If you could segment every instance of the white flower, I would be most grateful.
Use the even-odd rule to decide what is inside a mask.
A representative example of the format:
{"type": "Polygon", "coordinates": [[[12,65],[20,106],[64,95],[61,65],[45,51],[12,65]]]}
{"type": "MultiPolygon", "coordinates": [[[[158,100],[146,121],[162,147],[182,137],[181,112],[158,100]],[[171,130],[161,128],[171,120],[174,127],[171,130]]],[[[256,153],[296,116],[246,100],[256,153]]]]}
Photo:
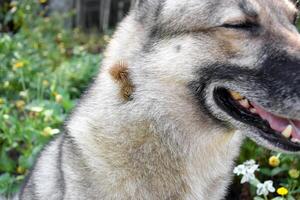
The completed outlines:
{"type": "Polygon", "coordinates": [[[238,166],[234,168],[234,174],[238,175],[243,175],[241,182],[242,184],[248,182],[256,178],[255,177],[254,172],[257,171],[259,166],[256,164],[254,160],[249,160],[243,163],[244,164],[238,165],[238,166]]]}
{"type": "Polygon", "coordinates": [[[21,91],[19,94],[20,96],[24,98],[28,97],[28,91],[26,89],[25,91],[21,91]]]}
{"type": "Polygon", "coordinates": [[[44,121],[46,121],[46,122],[51,120],[51,118],[54,112],[53,110],[46,110],[43,112],[44,116],[44,121]]]}
{"type": "Polygon", "coordinates": [[[269,180],[270,181],[266,181],[262,184],[263,183],[259,183],[257,186],[257,192],[256,190],[257,195],[262,195],[267,196],[269,193],[270,191],[271,193],[275,192],[275,188],[273,186],[273,181],[269,180]]]}
{"type": "Polygon", "coordinates": [[[243,165],[237,165],[239,166],[235,167],[233,171],[234,173],[235,174],[239,176],[240,175],[244,175],[245,171],[245,166],[243,165]]]}
{"type": "Polygon", "coordinates": [[[255,179],[255,177],[254,173],[248,173],[244,174],[241,180],[241,184],[248,182],[250,182],[250,181],[255,179]]]}

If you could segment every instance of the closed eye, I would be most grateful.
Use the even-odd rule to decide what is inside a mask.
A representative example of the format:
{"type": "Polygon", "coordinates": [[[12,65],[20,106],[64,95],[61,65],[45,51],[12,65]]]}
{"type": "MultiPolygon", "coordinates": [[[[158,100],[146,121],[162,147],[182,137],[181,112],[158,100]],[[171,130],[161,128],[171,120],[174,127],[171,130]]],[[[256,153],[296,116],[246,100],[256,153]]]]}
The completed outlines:
{"type": "Polygon", "coordinates": [[[232,29],[250,30],[251,30],[258,27],[259,25],[255,23],[251,22],[242,22],[240,23],[226,23],[222,25],[222,27],[232,29]]]}

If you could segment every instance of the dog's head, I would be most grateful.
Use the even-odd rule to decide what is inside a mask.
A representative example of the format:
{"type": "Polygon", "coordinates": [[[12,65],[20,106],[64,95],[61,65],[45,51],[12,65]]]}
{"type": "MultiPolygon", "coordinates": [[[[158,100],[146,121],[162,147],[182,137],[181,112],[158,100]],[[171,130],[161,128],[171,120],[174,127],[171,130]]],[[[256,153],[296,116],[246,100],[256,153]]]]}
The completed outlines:
{"type": "Polygon", "coordinates": [[[143,57],[151,66],[152,73],[147,74],[148,78],[152,74],[160,74],[163,79],[167,77],[177,83],[185,84],[189,91],[197,101],[202,111],[219,123],[241,130],[248,136],[257,142],[270,148],[291,152],[300,152],[300,36],[295,26],[298,11],[295,4],[289,0],[182,0],[178,1],[170,0],[141,0],[136,3],[135,18],[142,26],[146,33],[143,48],[143,57]]]}

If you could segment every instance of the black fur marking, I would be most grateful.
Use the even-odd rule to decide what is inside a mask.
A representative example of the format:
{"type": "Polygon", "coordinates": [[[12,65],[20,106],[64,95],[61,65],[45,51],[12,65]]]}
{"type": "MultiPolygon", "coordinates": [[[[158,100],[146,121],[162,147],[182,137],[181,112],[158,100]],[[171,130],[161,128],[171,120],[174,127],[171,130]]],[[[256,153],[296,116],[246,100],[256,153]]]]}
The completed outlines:
{"type": "Polygon", "coordinates": [[[266,94],[262,99],[272,99],[272,101],[265,101],[259,102],[262,106],[271,108],[272,106],[274,112],[281,112],[277,114],[283,115],[288,114],[292,111],[295,112],[291,115],[300,116],[295,113],[300,112],[300,108],[294,105],[299,105],[300,93],[300,59],[293,55],[289,55],[283,48],[279,49],[274,46],[275,41],[271,40],[269,44],[263,49],[261,54],[264,55],[265,58],[261,65],[262,66],[259,70],[258,75],[258,82],[263,84],[264,90],[266,94]]]}
{"type": "Polygon", "coordinates": [[[285,95],[292,97],[300,98],[300,60],[289,58],[289,56],[281,54],[277,54],[272,56],[265,60],[263,64],[263,68],[261,70],[261,76],[262,80],[267,83],[269,88],[270,88],[269,93],[270,96],[274,96],[275,99],[277,96],[273,94],[283,93],[287,93],[285,95]]]}
{"type": "Polygon", "coordinates": [[[213,115],[206,102],[206,93],[209,85],[214,82],[219,81],[225,81],[223,82],[229,81],[231,82],[235,80],[239,77],[238,80],[240,82],[246,81],[251,76],[254,80],[255,78],[255,73],[253,70],[245,69],[242,68],[237,66],[230,65],[214,64],[198,71],[197,74],[198,74],[198,78],[197,80],[190,83],[189,83],[188,87],[193,95],[195,96],[198,103],[202,112],[209,116],[217,122],[222,123],[227,126],[229,125],[227,123],[222,121],[213,115]],[[245,74],[245,76],[242,75],[245,74]]]}
{"type": "Polygon", "coordinates": [[[34,183],[34,181],[31,181],[34,179],[33,168],[29,173],[25,179],[25,180],[22,186],[21,185],[21,189],[18,196],[20,200],[23,200],[24,198],[25,190],[25,186],[27,190],[26,192],[26,196],[27,198],[30,194],[30,199],[34,200],[38,200],[38,198],[35,193],[35,189],[36,187],[34,183]]]}
{"type": "Polygon", "coordinates": [[[46,144],[38,154],[36,158],[35,159],[34,163],[24,181],[22,185],[21,186],[20,192],[19,192],[18,196],[20,200],[24,200],[23,199],[25,192],[27,196],[28,192],[29,191],[24,191],[29,188],[32,195],[32,200],[38,199],[35,193],[35,187],[36,187],[34,183],[34,172],[39,159],[42,155],[42,154],[47,147],[49,146],[61,137],[61,134],[60,134],[56,136],[46,144]]]}
{"type": "Polygon", "coordinates": [[[165,0],[159,0],[158,3],[158,4],[155,11],[154,15],[154,19],[156,19],[153,21],[157,21],[158,20],[160,15],[162,11],[163,5],[165,2],[165,0]]]}
{"type": "Polygon", "coordinates": [[[22,185],[21,186],[20,193],[19,191],[18,198],[21,200],[23,199],[24,189],[25,191],[25,185],[26,187],[29,183],[29,179],[32,177],[32,173],[34,169],[34,166],[33,166],[26,177],[22,185]]]}
{"type": "MultiPolygon", "coordinates": [[[[60,152],[63,144],[62,143],[65,136],[65,133],[63,133],[56,136],[45,145],[42,149],[37,156],[33,165],[25,179],[21,187],[20,191],[18,195],[20,200],[22,200],[25,192],[25,189],[27,189],[29,188],[32,195],[32,200],[38,199],[38,198],[35,193],[36,188],[35,190],[34,174],[35,176],[34,172],[36,168],[37,163],[39,159],[42,155],[45,149],[53,143],[58,140],[61,139],[59,146],[59,153],[57,157],[58,165],[57,164],[57,168],[59,171],[61,166],[61,160],[62,156],[60,152]],[[28,186],[32,185],[31,186],[31,187],[28,186]],[[61,137],[63,138],[60,138],[61,137]]],[[[60,170],[60,176],[61,175],[63,175],[61,172],[60,170]]],[[[26,195],[28,193],[26,190],[26,195]]],[[[63,193],[64,195],[64,190],[63,193]]],[[[61,189],[60,187],[59,189],[61,189]]]]}
{"type": "Polygon", "coordinates": [[[200,111],[213,120],[217,123],[222,123],[223,125],[227,125],[216,117],[215,117],[209,108],[206,103],[206,96],[207,84],[201,81],[201,82],[194,81],[190,83],[189,82],[188,88],[189,88],[191,92],[196,98],[195,98],[199,106],[200,111]]]}
{"type": "Polygon", "coordinates": [[[62,136],[59,146],[59,150],[57,158],[57,166],[59,173],[59,177],[57,181],[57,182],[59,186],[58,191],[61,191],[61,199],[64,199],[65,193],[65,181],[64,172],[62,167],[63,159],[63,150],[65,139],[65,134],[66,134],[65,132],[62,136]]]}
{"type": "Polygon", "coordinates": [[[80,158],[84,157],[83,156],[80,149],[79,150],[79,146],[73,137],[69,134],[67,133],[69,132],[66,132],[65,137],[65,141],[64,141],[66,146],[68,147],[66,148],[70,148],[72,153],[76,155],[76,157],[80,158]]]}
{"type": "Polygon", "coordinates": [[[32,196],[33,200],[38,200],[39,199],[36,193],[36,187],[37,187],[34,180],[35,180],[35,175],[33,175],[33,181],[31,183],[32,187],[30,188],[32,193],[32,196]]]}

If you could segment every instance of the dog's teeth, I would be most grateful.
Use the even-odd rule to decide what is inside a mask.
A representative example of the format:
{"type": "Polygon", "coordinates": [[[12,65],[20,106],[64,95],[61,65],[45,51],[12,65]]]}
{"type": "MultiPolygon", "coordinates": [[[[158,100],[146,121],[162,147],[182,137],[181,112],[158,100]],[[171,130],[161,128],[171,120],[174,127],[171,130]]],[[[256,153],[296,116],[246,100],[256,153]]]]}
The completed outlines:
{"type": "Polygon", "coordinates": [[[250,108],[250,112],[256,114],[257,112],[258,111],[254,108],[250,108]]]}
{"type": "Polygon", "coordinates": [[[243,106],[243,107],[248,109],[249,107],[250,109],[250,104],[248,100],[247,99],[243,99],[238,102],[243,106]]]}
{"type": "Polygon", "coordinates": [[[293,129],[292,125],[288,125],[285,129],[286,130],[282,131],[282,135],[286,138],[290,138],[292,134],[293,129]]]}
{"type": "Polygon", "coordinates": [[[294,143],[300,143],[300,140],[296,138],[293,138],[290,140],[294,143]]]}
{"type": "Polygon", "coordinates": [[[240,93],[232,91],[230,91],[230,93],[233,99],[238,101],[244,99],[244,98],[240,93]]]}

